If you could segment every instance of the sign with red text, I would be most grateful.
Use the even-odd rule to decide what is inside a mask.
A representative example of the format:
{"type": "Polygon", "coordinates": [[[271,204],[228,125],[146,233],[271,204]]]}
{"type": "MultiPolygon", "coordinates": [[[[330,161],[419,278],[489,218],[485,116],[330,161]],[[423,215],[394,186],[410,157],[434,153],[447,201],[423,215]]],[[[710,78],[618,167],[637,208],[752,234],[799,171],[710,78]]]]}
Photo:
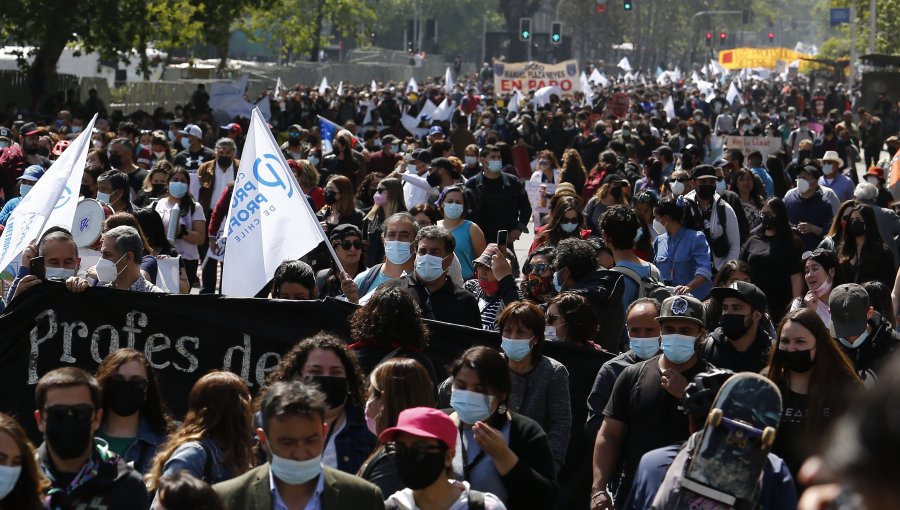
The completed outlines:
{"type": "Polygon", "coordinates": [[[550,86],[558,86],[566,97],[572,96],[575,91],[580,90],[578,67],[577,61],[573,59],[556,64],[549,64],[538,62],[522,62],[514,63],[493,61],[494,81],[494,95],[510,94],[515,89],[525,92],[533,91],[550,86]]]}

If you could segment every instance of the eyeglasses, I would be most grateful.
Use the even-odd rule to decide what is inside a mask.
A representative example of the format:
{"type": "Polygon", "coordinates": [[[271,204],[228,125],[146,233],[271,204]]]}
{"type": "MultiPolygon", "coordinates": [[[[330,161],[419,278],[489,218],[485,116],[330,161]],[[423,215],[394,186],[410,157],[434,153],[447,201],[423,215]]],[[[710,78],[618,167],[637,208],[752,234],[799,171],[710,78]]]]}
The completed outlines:
{"type": "Polygon", "coordinates": [[[356,240],[352,241],[348,240],[343,240],[336,244],[344,250],[354,249],[361,250],[364,246],[364,242],[360,240],[356,240]]]}
{"type": "Polygon", "coordinates": [[[690,181],[690,179],[686,177],[682,178],[674,178],[669,180],[671,181],[675,181],[683,183],[686,183],[690,181]]]}
{"type": "Polygon", "coordinates": [[[533,265],[530,272],[532,274],[541,274],[545,272],[550,268],[550,264],[548,263],[539,263],[533,265]]]}
{"type": "Polygon", "coordinates": [[[44,413],[46,417],[49,421],[68,421],[70,417],[80,422],[90,421],[94,413],[94,407],[90,404],[77,404],[75,405],[55,405],[45,408],[44,413]]]}

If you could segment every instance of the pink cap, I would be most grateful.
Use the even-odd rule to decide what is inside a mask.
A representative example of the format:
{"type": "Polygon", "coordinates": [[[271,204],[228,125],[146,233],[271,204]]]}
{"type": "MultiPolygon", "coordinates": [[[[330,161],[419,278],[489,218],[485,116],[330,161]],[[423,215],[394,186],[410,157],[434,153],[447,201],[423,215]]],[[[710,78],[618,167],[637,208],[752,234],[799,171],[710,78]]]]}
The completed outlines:
{"type": "Polygon", "coordinates": [[[435,439],[441,441],[450,448],[455,448],[457,429],[451,418],[442,411],[427,407],[417,407],[404,410],[399,414],[397,426],[386,429],[380,434],[379,439],[383,442],[392,441],[399,432],[405,432],[416,436],[435,439]]]}

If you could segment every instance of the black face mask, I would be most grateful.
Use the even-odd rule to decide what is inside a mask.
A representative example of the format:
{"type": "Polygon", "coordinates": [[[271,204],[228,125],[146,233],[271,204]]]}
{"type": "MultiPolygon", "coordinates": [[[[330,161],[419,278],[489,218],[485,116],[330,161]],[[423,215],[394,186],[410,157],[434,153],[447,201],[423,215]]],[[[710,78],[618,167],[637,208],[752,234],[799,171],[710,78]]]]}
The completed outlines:
{"type": "Polygon", "coordinates": [[[123,162],[120,154],[114,153],[110,153],[108,157],[110,166],[117,169],[121,167],[123,162]]]}
{"type": "Polygon", "coordinates": [[[814,362],[811,355],[811,350],[789,352],[785,350],[779,349],[777,355],[786,369],[799,373],[804,373],[808,371],[812,368],[814,362]]]}
{"type": "Polygon", "coordinates": [[[81,185],[80,190],[80,195],[84,197],[90,197],[92,194],[91,189],[89,185],[81,185]]]}
{"type": "Polygon", "coordinates": [[[325,376],[317,375],[315,376],[307,376],[304,380],[308,383],[313,383],[318,385],[320,390],[326,395],[326,403],[331,410],[345,404],[349,390],[348,382],[345,377],[325,376]]]}
{"type": "Polygon", "coordinates": [[[726,337],[731,340],[736,340],[740,338],[749,330],[750,326],[746,322],[746,316],[738,314],[723,314],[720,319],[720,325],[726,337]]]}
{"type": "Polygon", "coordinates": [[[436,187],[440,185],[441,181],[441,175],[437,172],[433,172],[428,175],[427,180],[428,185],[432,187],[436,187]]]}
{"type": "Polygon", "coordinates": [[[716,188],[715,185],[699,185],[697,188],[697,196],[702,199],[707,200],[711,200],[714,196],[716,188]]]}
{"type": "Polygon", "coordinates": [[[848,222],[846,228],[848,233],[854,237],[863,235],[866,231],[866,226],[864,222],[860,220],[852,220],[848,222]]]}
{"type": "Polygon", "coordinates": [[[336,196],[336,192],[328,190],[329,191],[326,191],[324,195],[325,203],[329,205],[331,205],[335,204],[337,200],[336,196]]]}
{"type": "Polygon", "coordinates": [[[617,186],[610,188],[610,193],[613,198],[618,201],[622,199],[623,195],[623,191],[621,187],[617,186]]]}
{"type": "Polygon", "coordinates": [[[438,451],[424,453],[417,448],[410,448],[399,446],[394,454],[400,479],[407,488],[418,490],[428,487],[438,479],[446,468],[445,464],[446,448],[442,448],[438,451]]]}
{"type": "Polygon", "coordinates": [[[217,158],[217,164],[219,168],[225,169],[229,168],[232,164],[232,158],[230,157],[222,156],[217,158]]]}
{"type": "Polygon", "coordinates": [[[299,146],[301,142],[299,134],[296,136],[290,136],[288,141],[288,145],[294,147],[299,146]]]}
{"type": "Polygon", "coordinates": [[[166,193],[167,187],[166,183],[153,183],[152,186],[151,194],[158,197],[166,193]]]}
{"type": "Polygon", "coordinates": [[[91,417],[83,419],[70,415],[64,418],[47,418],[44,435],[47,442],[54,453],[62,459],[67,460],[77,458],[85,452],[92,438],[91,423],[91,417]]]}
{"type": "Polygon", "coordinates": [[[798,161],[801,162],[811,157],[811,151],[809,150],[801,150],[799,151],[798,152],[798,161]]]}
{"type": "Polygon", "coordinates": [[[145,400],[146,387],[146,383],[142,381],[128,381],[117,378],[113,378],[108,381],[105,396],[106,404],[111,411],[120,416],[130,416],[138,412],[141,408],[145,400]]]}
{"type": "Polygon", "coordinates": [[[775,229],[776,227],[776,219],[774,215],[766,214],[761,215],[761,223],[764,230],[775,229]]]}

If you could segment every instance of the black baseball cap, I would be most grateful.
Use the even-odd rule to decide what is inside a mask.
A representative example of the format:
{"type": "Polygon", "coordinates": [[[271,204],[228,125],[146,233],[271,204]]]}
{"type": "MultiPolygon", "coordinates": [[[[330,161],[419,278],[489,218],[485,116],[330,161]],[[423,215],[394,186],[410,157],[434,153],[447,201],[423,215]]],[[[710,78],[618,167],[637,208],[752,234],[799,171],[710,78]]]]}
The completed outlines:
{"type": "Polygon", "coordinates": [[[711,297],[720,303],[726,298],[736,298],[748,304],[755,310],[762,312],[766,312],[767,302],[767,297],[758,287],[751,283],[740,281],[735,281],[730,286],[724,287],[716,287],[711,290],[711,297]]]}
{"type": "Polygon", "coordinates": [[[356,226],[352,224],[340,224],[332,230],[329,239],[333,241],[336,240],[341,240],[348,236],[353,235],[363,239],[360,229],[356,226]]]}

